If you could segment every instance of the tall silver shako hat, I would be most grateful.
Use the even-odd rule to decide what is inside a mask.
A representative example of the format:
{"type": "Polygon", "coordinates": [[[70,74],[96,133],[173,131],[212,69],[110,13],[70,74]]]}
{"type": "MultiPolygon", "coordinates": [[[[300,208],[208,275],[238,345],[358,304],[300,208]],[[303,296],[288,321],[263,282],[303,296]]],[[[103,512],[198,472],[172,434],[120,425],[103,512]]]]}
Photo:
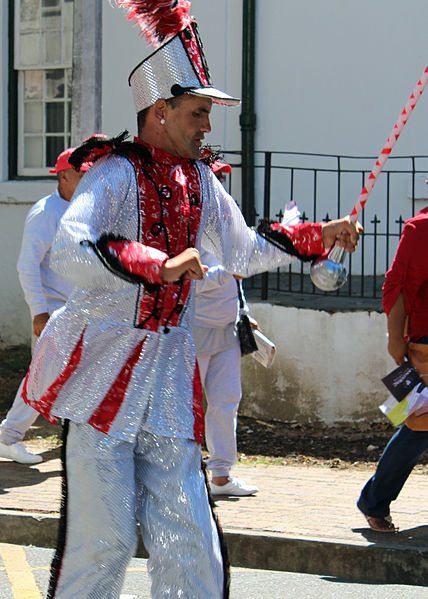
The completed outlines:
{"type": "Polygon", "coordinates": [[[151,44],[156,47],[155,51],[135,67],[128,78],[131,87],[137,112],[152,105],[160,98],[168,98],[187,93],[212,99],[214,103],[230,106],[238,105],[241,101],[213,87],[208,67],[195,21],[188,14],[191,3],[187,0],[118,0],[119,4],[129,10],[128,19],[135,21],[151,44]]]}

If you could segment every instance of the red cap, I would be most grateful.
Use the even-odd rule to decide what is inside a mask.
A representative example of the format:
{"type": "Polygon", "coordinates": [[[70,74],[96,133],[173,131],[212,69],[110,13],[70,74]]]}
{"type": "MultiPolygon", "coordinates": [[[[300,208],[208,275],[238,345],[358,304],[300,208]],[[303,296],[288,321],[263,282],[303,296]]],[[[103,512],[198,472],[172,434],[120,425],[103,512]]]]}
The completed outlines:
{"type": "Polygon", "coordinates": [[[85,139],[84,139],[82,143],[84,143],[92,139],[109,139],[109,136],[105,134],[99,133],[95,133],[85,139]]]}
{"type": "Polygon", "coordinates": [[[210,166],[210,167],[215,174],[223,173],[228,174],[226,173],[231,173],[232,169],[231,165],[228,164],[219,160],[215,160],[210,166]]]}
{"type": "MultiPolygon", "coordinates": [[[[60,153],[55,164],[55,168],[49,169],[49,173],[57,173],[63,170],[68,169],[72,169],[76,170],[74,166],[68,162],[69,158],[76,148],[72,147],[67,149],[60,153]]],[[[90,162],[86,162],[81,165],[79,171],[84,172],[90,169],[93,163],[90,162]]]]}

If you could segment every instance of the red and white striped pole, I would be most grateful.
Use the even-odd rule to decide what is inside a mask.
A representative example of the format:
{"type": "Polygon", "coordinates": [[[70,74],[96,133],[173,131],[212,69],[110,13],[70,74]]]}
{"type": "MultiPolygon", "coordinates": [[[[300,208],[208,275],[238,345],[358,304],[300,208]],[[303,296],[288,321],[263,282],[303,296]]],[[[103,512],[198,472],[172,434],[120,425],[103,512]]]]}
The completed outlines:
{"type": "Polygon", "coordinates": [[[350,215],[351,222],[356,222],[365,205],[366,201],[374,186],[378,177],[382,170],[387,160],[405,125],[424,90],[428,82],[428,65],[412,93],[384,146],[362,190],[350,215]]]}
{"type": "MultiPolygon", "coordinates": [[[[351,222],[356,222],[391,152],[411,114],[416,104],[423,92],[428,82],[428,65],[412,93],[384,146],[357,200],[350,215],[351,222]]],[[[338,246],[334,246],[329,253],[327,257],[322,257],[315,261],[311,268],[310,272],[311,280],[316,286],[325,291],[333,291],[338,289],[346,282],[347,276],[346,270],[343,264],[344,258],[344,249],[338,246]]]]}

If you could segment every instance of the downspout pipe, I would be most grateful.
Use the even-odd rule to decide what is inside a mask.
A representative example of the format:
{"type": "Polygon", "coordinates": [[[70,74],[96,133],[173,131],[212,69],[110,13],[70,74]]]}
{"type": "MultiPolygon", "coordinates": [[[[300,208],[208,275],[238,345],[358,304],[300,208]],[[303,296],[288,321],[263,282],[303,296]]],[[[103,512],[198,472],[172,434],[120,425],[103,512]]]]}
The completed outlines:
{"type": "Polygon", "coordinates": [[[9,0],[8,7],[9,33],[8,38],[8,57],[9,63],[8,65],[9,79],[8,83],[9,87],[7,110],[8,117],[8,180],[16,179],[18,166],[17,161],[17,149],[16,145],[18,138],[18,124],[17,101],[17,95],[18,85],[17,74],[14,63],[14,31],[15,26],[14,1],[9,0]]]}
{"type": "Polygon", "coordinates": [[[243,0],[242,72],[242,111],[240,116],[242,159],[242,210],[247,222],[250,226],[254,225],[256,220],[255,201],[255,189],[254,142],[256,125],[255,102],[255,66],[256,0],[243,0]]]}

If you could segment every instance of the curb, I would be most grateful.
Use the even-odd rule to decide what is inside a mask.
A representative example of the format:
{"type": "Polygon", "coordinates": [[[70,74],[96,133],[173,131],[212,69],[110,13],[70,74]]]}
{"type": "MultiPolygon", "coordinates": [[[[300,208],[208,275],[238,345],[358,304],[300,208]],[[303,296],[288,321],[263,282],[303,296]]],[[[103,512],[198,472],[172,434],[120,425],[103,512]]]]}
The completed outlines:
{"type": "Polygon", "coordinates": [[[50,514],[41,514],[10,510],[0,510],[0,542],[27,546],[32,545],[39,547],[55,547],[58,534],[58,527],[59,519],[58,515],[50,514]]]}
{"type": "Polygon", "coordinates": [[[428,577],[428,547],[404,547],[387,541],[371,545],[321,539],[312,539],[271,534],[266,535],[251,532],[239,533],[225,532],[232,565],[249,568],[306,573],[364,582],[415,585],[426,586],[428,577]]]}
{"type": "MultiPolygon", "coordinates": [[[[246,532],[225,529],[225,534],[232,566],[256,569],[297,572],[314,574],[364,582],[417,585],[426,586],[428,577],[428,548],[419,546],[402,546],[380,537],[376,544],[362,544],[328,540],[286,536],[282,534],[246,532]]],[[[7,510],[0,510],[0,542],[52,548],[56,545],[59,517],[55,514],[41,514],[7,510]]],[[[141,540],[136,551],[136,557],[148,557],[141,540]]]]}

